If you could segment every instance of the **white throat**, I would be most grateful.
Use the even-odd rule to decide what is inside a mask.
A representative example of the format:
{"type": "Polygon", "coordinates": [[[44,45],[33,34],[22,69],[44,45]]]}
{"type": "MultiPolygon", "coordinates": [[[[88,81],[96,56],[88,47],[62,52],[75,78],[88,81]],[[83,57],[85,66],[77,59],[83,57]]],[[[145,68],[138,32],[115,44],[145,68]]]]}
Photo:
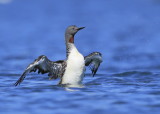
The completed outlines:
{"type": "Polygon", "coordinates": [[[70,46],[70,52],[68,56],[67,62],[67,66],[63,76],[62,79],[61,84],[69,84],[74,86],[79,85],[83,84],[82,83],[82,82],[84,75],[85,63],[83,55],[80,53],[79,52],[75,46],[74,44],[69,44],[70,46]]]}

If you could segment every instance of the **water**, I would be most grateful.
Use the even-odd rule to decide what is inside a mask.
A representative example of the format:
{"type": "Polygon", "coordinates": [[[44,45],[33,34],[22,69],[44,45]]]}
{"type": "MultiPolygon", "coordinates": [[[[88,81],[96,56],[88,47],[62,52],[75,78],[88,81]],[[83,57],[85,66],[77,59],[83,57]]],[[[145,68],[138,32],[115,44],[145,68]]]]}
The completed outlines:
{"type": "Polygon", "coordinates": [[[32,113],[61,113],[89,113],[112,114],[127,113],[132,114],[145,113],[149,114],[153,113],[158,114],[160,113],[160,61],[160,52],[159,48],[160,36],[160,4],[159,0],[136,0],[132,1],[124,0],[116,0],[112,1],[108,0],[77,1],[71,0],[66,1],[44,0],[0,0],[0,55],[0,104],[0,114],[7,113],[27,114],[32,113]],[[91,73],[87,68],[86,75],[84,80],[85,88],[73,88],[70,90],[57,86],[58,80],[48,80],[47,75],[29,74],[22,84],[16,88],[13,85],[27,66],[31,62],[40,55],[45,55],[52,60],[57,60],[64,59],[65,57],[64,32],[66,27],[74,24],[87,27],[85,29],[76,34],[75,43],[80,52],[85,56],[94,51],[100,51],[103,55],[103,62],[94,78],[91,77],[91,73]]]}

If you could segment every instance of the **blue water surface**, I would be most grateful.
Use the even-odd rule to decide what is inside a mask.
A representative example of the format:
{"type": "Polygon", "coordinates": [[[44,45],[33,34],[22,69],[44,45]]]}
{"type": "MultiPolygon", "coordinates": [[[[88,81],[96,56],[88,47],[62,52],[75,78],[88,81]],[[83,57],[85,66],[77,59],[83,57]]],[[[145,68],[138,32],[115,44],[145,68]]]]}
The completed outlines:
{"type": "Polygon", "coordinates": [[[74,113],[79,114],[126,114],[140,114],[144,113],[149,114],[160,114],[160,48],[160,1],[158,0],[85,0],[14,0],[0,0],[0,73],[0,113],[3,114],[45,114],[70,114],[74,113]],[[64,31],[68,25],[86,26],[86,28],[77,33],[75,37],[75,44],[80,52],[85,56],[95,51],[101,52],[103,56],[103,62],[98,71],[96,76],[92,79],[91,72],[87,69],[85,78],[83,82],[86,86],[83,88],[73,88],[69,90],[62,87],[57,86],[58,80],[48,80],[48,76],[35,73],[30,73],[19,87],[12,86],[20,76],[29,63],[30,63],[40,55],[45,55],[53,61],[65,59],[64,31]]]}

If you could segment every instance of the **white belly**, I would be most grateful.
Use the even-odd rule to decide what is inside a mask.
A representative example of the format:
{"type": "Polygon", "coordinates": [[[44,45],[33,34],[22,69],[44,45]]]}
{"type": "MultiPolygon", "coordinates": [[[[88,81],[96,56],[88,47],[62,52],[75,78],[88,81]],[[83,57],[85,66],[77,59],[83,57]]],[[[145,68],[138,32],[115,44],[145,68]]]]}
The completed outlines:
{"type": "Polygon", "coordinates": [[[83,79],[84,75],[84,69],[85,63],[83,55],[79,53],[75,46],[73,45],[67,60],[67,66],[61,83],[64,84],[76,85],[80,85],[83,79]]]}

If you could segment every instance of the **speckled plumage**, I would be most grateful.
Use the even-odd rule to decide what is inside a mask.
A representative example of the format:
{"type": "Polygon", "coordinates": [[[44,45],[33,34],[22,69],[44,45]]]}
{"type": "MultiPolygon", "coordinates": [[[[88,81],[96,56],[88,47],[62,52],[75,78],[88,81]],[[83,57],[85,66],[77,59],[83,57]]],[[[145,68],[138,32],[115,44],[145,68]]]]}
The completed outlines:
{"type": "Polygon", "coordinates": [[[60,78],[60,80],[59,84],[68,85],[71,87],[77,87],[77,85],[82,85],[82,81],[84,76],[85,66],[90,66],[93,76],[95,75],[98,69],[100,64],[102,61],[102,54],[98,52],[94,52],[90,54],[87,56],[83,57],[83,55],[79,52],[74,44],[74,37],[76,33],[80,30],[84,28],[85,27],[81,27],[79,28],[74,25],[73,26],[69,26],[66,30],[65,34],[66,48],[66,60],[52,61],[51,61],[44,55],[40,56],[32,63],[27,67],[21,76],[15,84],[15,86],[19,85],[24,79],[28,73],[32,72],[36,72],[38,69],[38,73],[43,73],[41,74],[48,73],[49,79],[55,79],[60,78]]]}

